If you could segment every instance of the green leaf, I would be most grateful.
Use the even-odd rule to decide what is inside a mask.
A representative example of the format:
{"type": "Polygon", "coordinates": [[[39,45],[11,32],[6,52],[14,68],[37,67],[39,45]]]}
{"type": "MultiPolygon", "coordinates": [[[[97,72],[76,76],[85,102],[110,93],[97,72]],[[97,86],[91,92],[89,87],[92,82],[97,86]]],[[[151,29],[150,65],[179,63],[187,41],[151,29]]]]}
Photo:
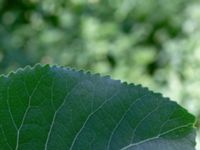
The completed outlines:
{"type": "Polygon", "coordinates": [[[27,67],[9,75],[0,77],[0,150],[71,150],[142,150],[195,150],[195,138],[194,127],[195,118],[179,105],[162,96],[138,85],[123,83],[119,81],[113,80],[108,77],[102,77],[81,71],[76,71],[68,68],[64,68],[56,66],[43,66],[37,65],[33,68],[27,67]]]}

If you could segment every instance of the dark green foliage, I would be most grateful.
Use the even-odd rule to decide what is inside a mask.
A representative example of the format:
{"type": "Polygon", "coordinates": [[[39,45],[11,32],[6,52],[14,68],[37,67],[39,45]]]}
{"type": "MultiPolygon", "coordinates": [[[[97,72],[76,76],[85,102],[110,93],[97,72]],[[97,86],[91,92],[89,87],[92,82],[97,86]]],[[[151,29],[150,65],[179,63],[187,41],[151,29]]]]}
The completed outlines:
{"type": "Polygon", "coordinates": [[[182,107],[159,94],[153,92],[138,85],[123,83],[109,78],[73,70],[68,68],[63,68],[56,66],[42,66],[38,65],[33,68],[28,67],[19,70],[15,73],[11,73],[7,76],[0,76],[0,150],[26,150],[30,149],[37,150],[95,150],[153,150],[194,150],[195,142],[194,124],[195,120],[194,116],[190,114],[182,107]]]}

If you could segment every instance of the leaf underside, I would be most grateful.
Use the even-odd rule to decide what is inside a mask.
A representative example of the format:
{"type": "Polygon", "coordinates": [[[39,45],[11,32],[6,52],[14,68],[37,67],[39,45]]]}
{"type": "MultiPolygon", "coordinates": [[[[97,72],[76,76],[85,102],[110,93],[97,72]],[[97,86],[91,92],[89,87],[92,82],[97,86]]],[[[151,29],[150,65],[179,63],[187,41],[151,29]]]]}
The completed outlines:
{"type": "Polygon", "coordinates": [[[94,75],[80,71],[76,71],[72,69],[46,65],[45,66],[37,65],[34,68],[27,67],[9,75],[0,77],[0,150],[95,150],[187,150],[195,150],[195,133],[193,127],[195,120],[194,116],[190,114],[184,109],[176,103],[171,101],[167,98],[162,97],[162,95],[151,91],[138,85],[123,83],[119,81],[110,79],[109,77],[100,77],[98,74],[94,75]]]}

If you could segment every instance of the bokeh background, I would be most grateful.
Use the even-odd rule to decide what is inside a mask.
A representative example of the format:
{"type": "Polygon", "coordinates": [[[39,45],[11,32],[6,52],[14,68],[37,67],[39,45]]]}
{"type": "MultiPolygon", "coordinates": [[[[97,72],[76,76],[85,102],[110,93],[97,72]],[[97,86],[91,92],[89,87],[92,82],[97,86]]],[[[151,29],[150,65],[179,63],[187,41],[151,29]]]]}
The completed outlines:
{"type": "MultiPolygon", "coordinates": [[[[104,75],[110,75],[115,79],[142,84],[157,92],[161,92],[185,107],[191,112],[200,118],[200,0],[194,0],[113,0],[36,0],[0,0],[0,73],[6,73],[19,67],[23,67],[27,65],[34,65],[35,63],[50,64],[55,64],[88,70],[94,73],[98,72],[104,75]]],[[[200,150],[199,146],[196,150],[200,150]]]]}

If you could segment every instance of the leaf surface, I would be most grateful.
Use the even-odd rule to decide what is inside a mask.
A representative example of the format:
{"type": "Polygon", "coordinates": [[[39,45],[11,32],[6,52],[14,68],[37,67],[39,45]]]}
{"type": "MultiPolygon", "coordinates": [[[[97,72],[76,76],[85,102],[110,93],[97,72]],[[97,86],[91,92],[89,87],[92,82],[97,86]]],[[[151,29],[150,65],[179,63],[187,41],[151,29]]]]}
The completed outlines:
{"type": "Polygon", "coordinates": [[[34,68],[27,67],[9,75],[0,77],[0,150],[88,150],[182,150],[195,150],[195,133],[193,127],[195,120],[194,116],[190,114],[183,108],[176,103],[171,101],[167,98],[162,97],[162,95],[151,91],[138,85],[123,83],[119,81],[110,79],[109,77],[100,77],[98,74],[94,75],[62,67],[45,65],[45,66],[36,65],[34,68]]]}

